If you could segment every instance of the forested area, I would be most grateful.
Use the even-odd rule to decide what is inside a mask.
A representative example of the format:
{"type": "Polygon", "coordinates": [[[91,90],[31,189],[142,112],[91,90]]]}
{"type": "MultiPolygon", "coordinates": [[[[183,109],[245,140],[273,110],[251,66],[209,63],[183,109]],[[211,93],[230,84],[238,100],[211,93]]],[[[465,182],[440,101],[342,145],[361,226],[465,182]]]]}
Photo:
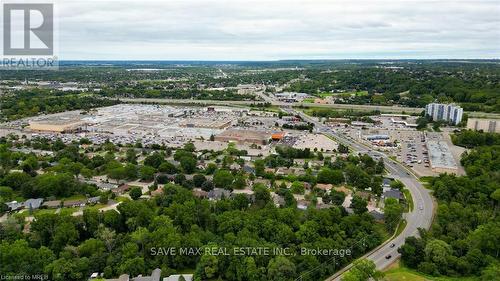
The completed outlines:
{"type": "Polygon", "coordinates": [[[406,243],[400,250],[404,265],[430,275],[444,275],[453,277],[464,276],[479,276],[483,281],[497,280],[500,273],[500,221],[499,217],[500,195],[499,173],[500,169],[500,145],[480,146],[463,155],[461,162],[466,170],[467,176],[442,175],[430,181],[430,187],[438,201],[438,208],[436,217],[430,231],[421,231],[421,238],[408,237],[406,243]]]}
{"type": "Polygon", "coordinates": [[[100,98],[92,95],[85,95],[78,92],[71,92],[53,91],[41,89],[28,90],[18,91],[12,94],[8,94],[0,96],[0,120],[7,121],[43,114],[48,114],[62,112],[72,110],[88,110],[97,107],[110,106],[118,103],[118,101],[100,98]]]}
{"type": "Polygon", "coordinates": [[[320,151],[279,147],[278,154],[255,161],[255,175],[228,168],[235,163],[244,164],[239,156],[247,153],[230,145],[224,152],[203,151],[212,157],[224,156],[218,164],[211,163],[204,169],[198,169],[194,145],[190,143],[175,150],[162,146],[144,147],[139,143],[123,148],[108,142],[94,146],[87,140],[66,144],[59,140],[2,138],[0,148],[0,201],[5,202],[18,198],[38,197],[62,199],[72,196],[99,196],[106,200],[117,200],[112,193],[99,190],[93,185],[82,183],[82,179],[97,175],[105,175],[118,182],[126,180],[145,180],[165,184],[161,195],[149,199],[139,198],[143,193],[137,187],[129,192],[131,199],[122,201],[115,210],[101,212],[94,208],[84,208],[82,216],[73,216],[69,213],[35,212],[28,231],[24,231],[24,216],[12,216],[0,226],[0,272],[6,275],[46,273],[50,280],[86,280],[91,272],[102,272],[107,279],[125,273],[134,276],[148,273],[155,268],[161,268],[163,276],[179,272],[194,272],[197,280],[293,280],[301,275],[304,280],[319,280],[331,274],[344,265],[380,244],[395,225],[377,224],[367,210],[367,201],[356,195],[352,204],[353,214],[348,214],[341,205],[345,196],[342,192],[334,191],[329,194],[319,191],[315,195],[332,204],[331,208],[299,210],[292,193],[304,194],[305,182],[313,186],[317,183],[341,185],[345,184],[361,190],[372,188],[375,194],[380,195],[381,174],[384,169],[383,162],[377,161],[366,155],[332,159],[323,156],[320,151]],[[287,248],[288,255],[214,255],[209,253],[200,255],[157,255],[158,249],[167,247],[213,249],[232,249],[240,247],[279,249],[287,248]],[[196,187],[208,192],[216,187],[231,190],[245,187],[248,179],[255,179],[256,175],[271,180],[273,187],[269,188],[260,183],[253,183],[254,200],[242,194],[214,201],[194,196],[191,190],[196,187]],[[304,175],[278,175],[266,172],[266,168],[291,166],[294,159],[323,159],[325,166],[313,174],[309,168],[304,175]],[[352,256],[301,254],[302,249],[339,250],[351,250],[352,256]],[[10,150],[25,147],[54,152],[53,155],[42,156],[10,150]],[[283,207],[276,207],[270,193],[271,189],[285,198],[283,207]],[[277,180],[292,182],[291,188],[273,185],[277,180]],[[178,164],[166,161],[171,158],[178,164]]]}
{"type": "MultiPolygon", "coordinates": [[[[219,278],[226,280],[291,280],[303,272],[318,266],[331,258],[327,256],[298,255],[292,256],[269,256],[261,255],[251,256],[221,255],[183,256],[151,255],[150,249],[161,247],[222,247],[226,248],[241,247],[289,247],[294,254],[302,247],[314,249],[352,248],[354,255],[358,256],[381,242],[382,238],[368,214],[346,216],[339,208],[302,212],[294,208],[279,209],[270,203],[269,193],[263,189],[257,191],[255,204],[248,208],[244,196],[233,200],[222,200],[212,205],[208,200],[197,199],[186,189],[173,185],[167,185],[164,195],[153,201],[131,201],[119,205],[118,210],[101,213],[85,210],[82,218],[47,214],[38,217],[31,227],[31,233],[25,236],[15,229],[15,225],[2,231],[1,257],[0,261],[2,274],[7,274],[23,272],[28,274],[46,272],[52,280],[83,280],[92,272],[103,272],[107,278],[122,273],[136,275],[160,267],[164,273],[172,273],[174,269],[195,269],[197,276],[202,279],[219,278]],[[356,243],[362,238],[366,243],[356,243]]],[[[337,258],[338,265],[331,263],[324,264],[317,270],[305,276],[303,280],[318,280],[333,272],[351,258],[346,256],[337,258]]]]}
{"type": "Polygon", "coordinates": [[[169,89],[165,89],[162,87],[147,88],[145,87],[135,86],[133,87],[127,87],[107,88],[102,90],[99,95],[103,96],[117,98],[122,97],[145,98],[159,98],[182,99],[209,100],[257,100],[256,95],[248,95],[238,94],[233,90],[201,90],[196,88],[188,89],[177,89],[173,88],[169,89]]]}
{"type": "Polygon", "coordinates": [[[453,143],[456,145],[468,148],[472,148],[480,146],[500,145],[500,134],[496,133],[481,132],[470,130],[463,130],[451,136],[453,143]]]}

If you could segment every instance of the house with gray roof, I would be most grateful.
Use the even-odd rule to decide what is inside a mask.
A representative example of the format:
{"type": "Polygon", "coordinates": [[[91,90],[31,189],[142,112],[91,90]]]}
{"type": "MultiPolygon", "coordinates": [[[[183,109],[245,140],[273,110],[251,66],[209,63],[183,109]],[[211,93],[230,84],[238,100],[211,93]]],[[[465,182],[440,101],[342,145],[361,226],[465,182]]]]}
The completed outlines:
{"type": "Polygon", "coordinates": [[[181,277],[181,276],[187,281],[192,281],[193,279],[193,274],[176,274],[163,278],[163,281],[179,281],[181,277]]]}
{"type": "Polygon", "coordinates": [[[23,203],[15,201],[11,201],[13,202],[9,202],[5,203],[8,207],[10,210],[11,211],[15,211],[22,208],[23,207],[23,203]]]}
{"type": "Polygon", "coordinates": [[[132,279],[134,281],[160,281],[161,277],[161,269],[157,268],[153,270],[151,276],[138,276],[132,279]]]}
{"type": "Polygon", "coordinates": [[[397,189],[391,189],[386,191],[382,194],[382,198],[386,199],[389,198],[393,198],[399,200],[397,201],[404,199],[404,197],[401,191],[397,189]]]}
{"type": "Polygon", "coordinates": [[[209,200],[215,201],[216,200],[220,200],[223,198],[229,198],[231,194],[232,193],[228,190],[220,188],[214,188],[214,189],[208,192],[208,196],[209,200]]]}
{"type": "Polygon", "coordinates": [[[44,198],[35,198],[37,199],[30,198],[23,203],[24,207],[24,208],[34,210],[40,208],[44,200],[42,199],[44,198]]]}

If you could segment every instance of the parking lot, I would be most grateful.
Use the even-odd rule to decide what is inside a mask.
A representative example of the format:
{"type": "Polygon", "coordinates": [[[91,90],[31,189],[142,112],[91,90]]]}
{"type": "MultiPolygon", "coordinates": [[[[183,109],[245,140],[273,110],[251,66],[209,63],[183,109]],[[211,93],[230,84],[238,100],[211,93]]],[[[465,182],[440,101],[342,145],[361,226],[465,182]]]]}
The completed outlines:
{"type": "Polygon", "coordinates": [[[418,175],[423,176],[428,176],[436,174],[430,168],[429,156],[428,151],[426,147],[426,139],[427,137],[425,133],[421,132],[420,136],[410,137],[401,140],[401,145],[397,155],[398,160],[406,165],[410,168],[414,170],[418,175]]]}

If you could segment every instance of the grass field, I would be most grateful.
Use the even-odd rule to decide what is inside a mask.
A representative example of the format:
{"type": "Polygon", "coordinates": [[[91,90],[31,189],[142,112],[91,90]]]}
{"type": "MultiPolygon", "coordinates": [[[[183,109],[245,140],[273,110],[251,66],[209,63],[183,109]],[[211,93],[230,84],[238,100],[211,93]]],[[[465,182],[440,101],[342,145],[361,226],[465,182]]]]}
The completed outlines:
{"type": "Polygon", "coordinates": [[[398,263],[390,267],[385,273],[384,281],[389,281],[479,281],[479,279],[472,277],[463,277],[459,278],[449,277],[433,277],[425,275],[408,268],[402,266],[398,263]]]}
{"type": "Polygon", "coordinates": [[[410,209],[406,211],[412,211],[414,208],[414,204],[411,193],[410,192],[408,189],[403,189],[403,192],[406,199],[406,202],[408,203],[408,207],[410,209]]]}
{"type": "Polygon", "coordinates": [[[354,95],[355,96],[364,96],[368,95],[368,91],[348,91],[350,92],[338,93],[325,92],[318,94],[319,97],[324,98],[334,95],[336,96],[349,97],[354,95]]]}
{"type": "Polygon", "coordinates": [[[399,235],[406,227],[407,223],[408,222],[404,219],[402,219],[400,223],[399,223],[395,233],[395,236],[399,235]]]}

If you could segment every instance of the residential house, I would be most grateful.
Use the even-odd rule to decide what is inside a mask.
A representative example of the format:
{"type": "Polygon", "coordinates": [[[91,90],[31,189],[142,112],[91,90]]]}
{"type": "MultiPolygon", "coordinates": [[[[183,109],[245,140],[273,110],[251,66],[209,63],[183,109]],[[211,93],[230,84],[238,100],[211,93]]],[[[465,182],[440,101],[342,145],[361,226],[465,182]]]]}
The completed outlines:
{"type": "Polygon", "coordinates": [[[126,184],[132,187],[137,187],[141,188],[142,193],[144,194],[148,192],[149,191],[149,187],[153,185],[155,183],[153,182],[148,182],[136,181],[132,181],[134,182],[129,182],[126,184]]]}
{"type": "Polygon", "coordinates": [[[229,167],[230,170],[240,170],[242,167],[237,163],[232,163],[229,167]]]}
{"type": "Polygon", "coordinates": [[[182,276],[186,281],[190,281],[194,280],[193,278],[193,274],[174,274],[176,275],[171,275],[167,277],[163,278],[163,281],[179,281],[181,277],[182,276]]]}
{"type": "Polygon", "coordinates": [[[316,205],[316,209],[328,209],[332,207],[333,206],[332,204],[328,204],[321,202],[320,204],[319,201],[316,205]]]}
{"type": "Polygon", "coordinates": [[[214,189],[208,192],[208,199],[212,201],[220,200],[224,198],[229,198],[231,194],[231,192],[225,189],[219,188],[214,188],[214,189]]]}
{"type": "Polygon", "coordinates": [[[114,194],[119,195],[121,195],[125,193],[132,188],[132,187],[126,184],[124,184],[120,186],[111,190],[114,194]]]}
{"type": "Polygon", "coordinates": [[[155,197],[157,196],[161,196],[163,193],[163,187],[158,187],[160,188],[155,189],[157,190],[151,191],[151,196],[155,197]]]}
{"type": "Polygon", "coordinates": [[[254,191],[249,189],[244,189],[238,190],[240,189],[236,189],[231,192],[231,197],[233,197],[239,194],[243,194],[244,195],[252,202],[255,200],[254,191]]]}
{"type": "Polygon", "coordinates": [[[383,178],[382,187],[390,187],[392,180],[388,178],[383,178]]]}
{"type": "Polygon", "coordinates": [[[61,201],[59,200],[50,200],[52,201],[47,201],[43,202],[42,206],[48,208],[57,208],[61,207],[61,201]]]}
{"type": "Polygon", "coordinates": [[[399,200],[397,201],[404,199],[404,197],[401,191],[397,189],[392,189],[385,191],[382,195],[382,197],[383,199],[392,198],[399,200]]]}
{"type": "Polygon", "coordinates": [[[22,202],[13,201],[5,203],[7,205],[10,210],[11,211],[15,211],[21,209],[23,207],[23,203],[22,202]]]}
{"type": "Polygon", "coordinates": [[[381,192],[385,192],[391,189],[391,184],[392,180],[388,178],[383,178],[382,186],[382,190],[384,190],[381,192]]]}
{"type": "Polygon", "coordinates": [[[160,281],[161,277],[161,269],[157,268],[153,270],[151,276],[139,276],[132,279],[134,281],[160,281]]]}
{"type": "Polygon", "coordinates": [[[286,188],[290,188],[291,186],[291,182],[282,180],[275,180],[274,185],[279,188],[283,183],[285,184],[286,188]]]}
{"type": "Polygon", "coordinates": [[[271,192],[271,196],[274,203],[276,207],[280,207],[285,206],[285,201],[284,197],[273,192],[271,192]]]}
{"type": "Polygon", "coordinates": [[[99,189],[106,191],[111,190],[118,187],[118,185],[114,183],[103,182],[90,180],[86,180],[85,183],[90,184],[96,185],[99,189]]]}
{"type": "Polygon", "coordinates": [[[373,210],[368,213],[377,221],[382,222],[384,219],[384,214],[376,210],[373,210]]]}
{"type": "Polygon", "coordinates": [[[262,184],[263,185],[267,188],[270,188],[271,186],[271,184],[269,180],[265,179],[256,179],[254,180],[252,185],[258,184],[262,184]]]}
{"type": "Polygon", "coordinates": [[[265,173],[273,173],[274,174],[275,173],[275,169],[274,168],[270,168],[266,167],[264,170],[265,173]]]}
{"type": "Polygon", "coordinates": [[[87,203],[92,204],[90,205],[94,204],[97,204],[99,202],[100,198],[100,196],[95,196],[97,197],[91,197],[87,199],[87,203]]]}
{"type": "Polygon", "coordinates": [[[316,183],[316,188],[317,188],[324,191],[329,192],[333,187],[333,185],[331,184],[324,184],[318,183],[317,185],[316,183]]]}
{"type": "Polygon", "coordinates": [[[255,169],[252,167],[248,165],[244,165],[243,167],[243,171],[250,174],[255,174],[255,169]]]}
{"type": "Polygon", "coordinates": [[[87,201],[86,199],[81,199],[79,200],[71,200],[63,201],[63,206],[66,207],[82,207],[86,205],[87,201]]]}
{"type": "Polygon", "coordinates": [[[38,198],[34,199],[30,198],[23,203],[24,207],[24,208],[32,210],[38,209],[40,208],[42,204],[44,199],[42,198],[38,198]]]}
{"type": "Polygon", "coordinates": [[[311,203],[309,201],[305,200],[298,200],[297,203],[297,208],[301,210],[307,210],[308,207],[311,203]]]}
{"type": "Polygon", "coordinates": [[[199,188],[194,188],[192,191],[192,192],[195,197],[202,198],[208,198],[208,192],[205,191],[199,188]]]}
{"type": "Polygon", "coordinates": [[[352,192],[351,190],[343,186],[339,186],[341,187],[336,187],[333,189],[339,192],[342,192],[347,195],[347,194],[351,194],[352,192]]]}

